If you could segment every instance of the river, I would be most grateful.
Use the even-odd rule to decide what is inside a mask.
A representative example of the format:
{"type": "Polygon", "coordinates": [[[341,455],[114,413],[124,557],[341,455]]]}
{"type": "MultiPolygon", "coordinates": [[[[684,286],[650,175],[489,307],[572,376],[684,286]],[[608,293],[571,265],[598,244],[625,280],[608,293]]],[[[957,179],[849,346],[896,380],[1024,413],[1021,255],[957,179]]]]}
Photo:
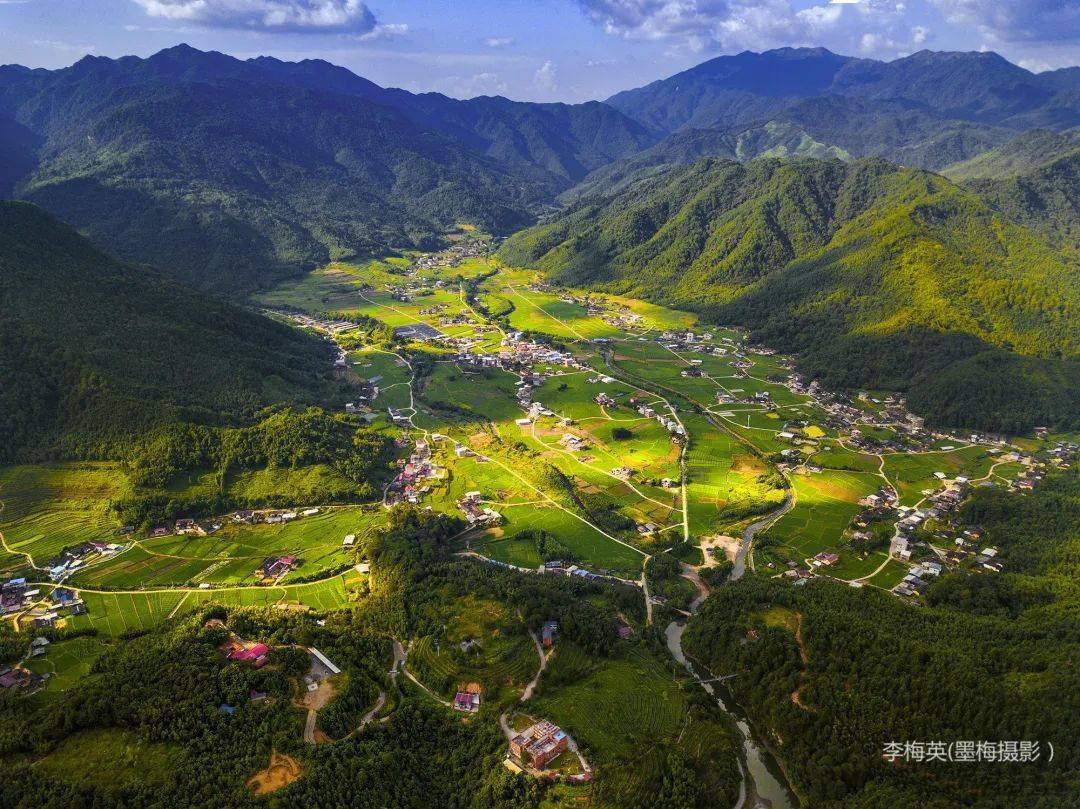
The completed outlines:
{"type": "MultiPolygon", "coordinates": [[[[756,737],[747,717],[721,682],[703,682],[685,656],[682,647],[682,636],[686,626],[685,621],[672,621],[665,630],[667,647],[672,655],[701,685],[716,701],[720,708],[728,714],[743,737],[743,756],[739,763],[743,779],[736,809],[794,809],[800,804],[776,759],[756,737]]],[[[780,508],[748,526],[743,533],[730,580],[736,580],[744,574],[746,557],[755,534],[788,510],[793,502],[790,494],[780,508]]],[[[697,598],[689,606],[694,613],[704,598],[697,598]]]]}

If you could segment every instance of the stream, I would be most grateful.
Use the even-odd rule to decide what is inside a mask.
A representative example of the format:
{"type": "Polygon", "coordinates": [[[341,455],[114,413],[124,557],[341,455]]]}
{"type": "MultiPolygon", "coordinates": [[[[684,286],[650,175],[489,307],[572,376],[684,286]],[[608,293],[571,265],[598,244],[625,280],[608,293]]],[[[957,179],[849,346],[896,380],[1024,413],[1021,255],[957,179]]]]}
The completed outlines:
{"type": "MultiPolygon", "coordinates": [[[[736,809],[795,809],[800,805],[776,759],[756,737],[747,717],[722,682],[703,682],[682,650],[682,636],[686,626],[685,621],[672,621],[665,629],[666,643],[671,654],[700,684],[716,701],[720,708],[729,715],[743,738],[743,755],[738,764],[743,777],[736,809]]],[[[735,566],[730,578],[735,581],[744,574],[746,557],[755,534],[789,509],[794,501],[789,496],[780,508],[750,525],[744,530],[735,561],[735,566]]],[[[691,612],[695,612],[704,598],[698,597],[690,604],[691,612]]]]}

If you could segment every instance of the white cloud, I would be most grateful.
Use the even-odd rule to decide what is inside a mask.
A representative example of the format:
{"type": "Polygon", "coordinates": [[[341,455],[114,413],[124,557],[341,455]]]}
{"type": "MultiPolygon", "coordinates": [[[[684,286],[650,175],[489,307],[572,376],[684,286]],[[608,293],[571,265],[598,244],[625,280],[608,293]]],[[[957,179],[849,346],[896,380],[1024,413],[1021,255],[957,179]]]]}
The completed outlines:
{"type": "Polygon", "coordinates": [[[537,86],[542,89],[553,93],[557,89],[556,76],[556,66],[548,59],[536,72],[534,76],[534,81],[537,86]]]}
{"type": "Polygon", "coordinates": [[[910,49],[920,35],[913,26],[905,3],[900,0],[815,0],[815,4],[807,5],[799,0],[577,0],[587,16],[610,34],[627,39],[665,40],[684,52],[711,50],[732,51],[745,48],[760,50],[784,46],[826,46],[842,52],[860,51],[877,56],[894,56],[910,49]]]}
{"type": "Polygon", "coordinates": [[[176,22],[191,23],[210,28],[236,28],[265,31],[342,33],[365,34],[376,30],[376,18],[361,0],[133,0],[150,16],[176,22]]]}
{"type": "Polygon", "coordinates": [[[46,48],[65,53],[90,54],[94,53],[98,49],[94,44],[80,44],[57,40],[47,39],[36,39],[31,41],[31,44],[40,48],[46,48]]]}
{"type": "Polygon", "coordinates": [[[1080,42],[1080,4],[1074,0],[929,0],[933,5],[939,8],[949,22],[959,25],[975,26],[982,35],[995,42],[1080,42]]]}
{"type": "Polygon", "coordinates": [[[390,23],[386,24],[378,23],[372,30],[362,34],[358,38],[362,41],[372,41],[400,39],[408,35],[409,25],[402,23],[390,23]]]}
{"type": "Polygon", "coordinates": [[[508,85],[498,74],[491,72],[482,72],[467,76],[448,76],[436,82],[435,89],[439,92],[458,98],[472,98],[483,95],[506,95],[508,91],[508,85]]]}
{"type": "Polygon", "coordinates": [[[515,40],[511,37],[490,37],[484,40],[485,45],[490,48],[500,48],[507,47],[514,44],[515,40]]]}

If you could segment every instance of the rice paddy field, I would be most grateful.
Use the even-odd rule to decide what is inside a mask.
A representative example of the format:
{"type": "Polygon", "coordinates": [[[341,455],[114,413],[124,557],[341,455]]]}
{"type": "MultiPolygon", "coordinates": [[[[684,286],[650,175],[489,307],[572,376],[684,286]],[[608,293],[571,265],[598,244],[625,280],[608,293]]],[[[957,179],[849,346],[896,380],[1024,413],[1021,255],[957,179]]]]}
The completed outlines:
{"type": "Polygon", "coordinates": [[[300,563],[293,576],[307,576],[348,563],[354,552],[341,544],[345,535],[354,534],[361,540],[384,521],[381,510],[368,510],[361,507],[342,507],[322,510],[319,514],[276,525],[226,522],[219,531],[209,536],[168,535],[164,537],[131,539],[128,549],[102,562],[90,565],[71,579],[71,583],[79,587],[121,589],[142,586],[196,586],[202,584],[255,584],[258,580],[255,573],[267,556],[296,555],[300,563]]]}
{"type": "Polygon", "coordinates": [[[987,475],[994,461],[993,457],[983,447],[971,446],[948,451],[916,454],[890,454],[885,456],[885,473],[896,486],[902,505],[914,505],[924,498],[923,490],[940,488],[940,481],[935,473],[941,473],[950,479],[962,475],[974,480],[987,475]]]}
{"type": "Polygon", "coordinates": [[[831,471],[827,473],[791,475],[795,496],[795,506],[766,530],[766,536],[777,545],[777,549],[798,562],[822,552],[838,550],[840,536],[852,519],[862,509],[858,501],[877,490],[882,480],[866,473],[831,471]]]}
{"type": "Polygon", "coordinates": [[[67,624],[74,628],[93,627],[107,635],[120,635],[126,632],[151,628],[162,621],[206,603],[213,603],[228,606],[277,606],[283,609],[311,609],[322,612],[346,606],[353,598],[365,575],[351,569],[345,573],[320,581],[283,586],[229,587],[210,589],[172,589],[118,592],[78,590],[87,607],[87,614],[70,617],[67,624]]]}

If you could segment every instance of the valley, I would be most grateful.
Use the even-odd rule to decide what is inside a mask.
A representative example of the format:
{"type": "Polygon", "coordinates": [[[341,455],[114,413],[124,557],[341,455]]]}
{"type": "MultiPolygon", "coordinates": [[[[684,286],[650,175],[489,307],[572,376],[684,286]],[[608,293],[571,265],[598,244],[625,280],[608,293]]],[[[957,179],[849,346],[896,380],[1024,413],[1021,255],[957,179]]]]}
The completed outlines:
{"type": "Polygon", "coordinates": [[[1080,253],[1080,77],[1063,7],[1010,13],[851,2],[759,9],[724,3],[579,2],[577,21],[542,4],[395,5],[392,18],[358,0],[130,0],[66,15],[0,0],[8,57],[30,63],[0,65],[0,764],[0,805],[30,809],[304,807],[383,809],[883,809],[1048,809],[1078,804],[1080,657],[1080,253]],[[745,25],[766,25],[772,50],[734,52],[745,25]],[[848,49],[778,46],[817,38],[848,49]]]}
{"type": "MultiPolygon", "coordinates": [[[[91,658],[120,640],[212,608],[320,615],[362,606],[391,585],[374,549],[401,508],[448,520],[448,557],[477,569],[468,575],[579,581],[621,605],[616,629],[628,647],[607,664],[562,640],[548,656],[554,671],[535,673],[537,635],[497,597],[479,601],[451,587],[417,635],[397,637],[404,652],[390,668],[408,675],[396,684],[446,706],[467,680],[499,709],[529,701],[540,677],[540,696],[525,718],[559,721],[586,744],[590,765],[553,764],[572,791],[601,773],[597,789],[640,790],[643,783],[620,766],[615,738],[639,722],[650,728],[645,747],[685,731],[674,714],[638,700],[668,699],[639,683],[625,707],[618,696],[621,678],[670,665],[644,640],[666,625],[669,646],[709,591],[751,572],[793,589],[816,579],[879,591],[916,609],[935,578],[955,568],[993,576],[993,556],[958,518],[959,506],[978,488],[1024,491],[1073,457],[1071,437],[1046,434],[1014,442],[1004,435],[928,430],[895,393],[830,393],[793,370],[789,357],[748,341],[746,331],[704,324],[697,315],[628,298],[557,285],[492,257],[488,236],[464,230],[447,251],[331,265],[256,295],[251,306],[331,344],[336,374],[350,393],[342,416],[389,445],[388,471],[366,501],[326,495],[350,487],[331,464],[178,472],[162,485],[175,504],[133,526],[118,523],[117,504],[149,496],[126,463],[60,462],[0,468],[5,621],[16,628],[75,638],[92,633],[89,647],[61,639],[28,669],[50,675],[31,688],[66,689],[91,658]],[[232,501],[265,504],[218,513],[206,504],[232,501]],[[603,706],[578,691],[599,677],[603,706]],[[457,650],[478,643],[484,651],[469,663],[457,650]],[[593,725],[597,710],[610,717],[610,725],[593,725]]],[[[787,786],[745,718],[738,714],[750,767],[741,788],[782,801],[787,786]]],[[[384,684],[364,724],[394,714],[384,684]]],[[[671,653],[695,676],[679,644],[671,653]]]]}

